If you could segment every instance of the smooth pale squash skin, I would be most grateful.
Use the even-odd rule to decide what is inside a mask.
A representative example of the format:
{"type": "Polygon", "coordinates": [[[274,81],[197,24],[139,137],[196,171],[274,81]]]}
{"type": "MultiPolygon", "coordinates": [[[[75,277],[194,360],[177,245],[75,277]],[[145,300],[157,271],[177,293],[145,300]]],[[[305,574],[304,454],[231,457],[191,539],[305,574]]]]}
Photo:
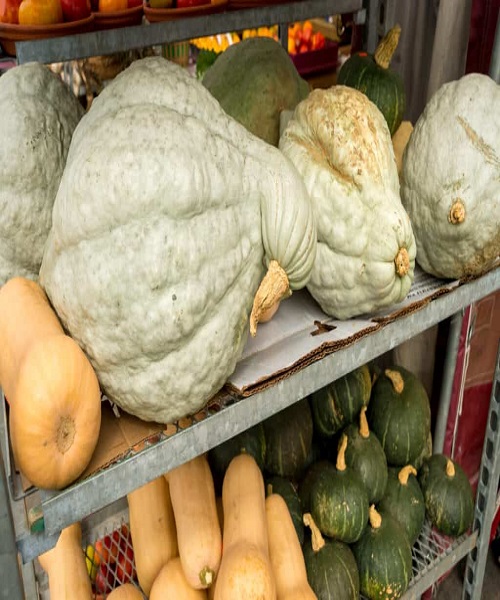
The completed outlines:
{"type": "Polygon", "coordinates": [[[189,585],[184,573],[179,556],[169,560],[167,564],[163,566],[154,582],[149,596],[149,600],[171,600],[175,599],[184,600],[207,600],[207,591],[204,589],[195,589],[189,585]]]}
{"type": "Polygon", "coordinates": [[[127,495],[130,529],[133,545],[138,580],[142,590],[148,595],[155,579],[163,566],[173,557],[178,556],[178,547],[176,530],[168,483],[165,477],[161,476],[127,495]]]}
{"type": "Polygon", "coordinates": [[[280,139],[279,148],[294,164],[302,176],[312,200],[317,228],[317,255],[307,288],[326,313],[340,320],[375,311],[405,299],[413,280],[416,249],[410,220],[403,207],[399,195],[399,182],[389,129],[381,111],[362,93],[349,87],[337,85],[325,90],[315,89],[297,106],[280,139]]]}
{"type": "Polygon", "coordinates": [[[81,527],[78,522],[62,530],[57,543],[55,547],[38,557],[41,566],[48,575],[50,600],[92,600],[94,596],[86,567],[85,556],[82,550],[81,541],[81,527]]]}
{"type": "Polygon", "coordinates": [[[106,395],[127,411],[145,420],[168,422],[199,410],[228,378],[243,350],[254,296],[267,266],[274,260],[284,269],[291,290],[304,287],[309,277],[316,250],[314,217],[306,188],[291,163],[276,149],[255,137],[225,113],[210,93],[181,67],[157,56],[135,61],[106,87],[76,128],[54,207],[53,222],[39,277],[65,327],[89,355],[106,395]]]}
{"type": "Polygon", "coordinates": [[[168,472],[166,476],[169,483],[171,497],[176,526],[180,560],[187,580],[192,587],[196,589],[206,588],[212,585],[220,565],[222,549],[222,536],[217,511],[214,483],[206,455],[201,455],[168,472]]]}
{"type": "Polygon", "coordinates": [[[0,80],[0,200],[0,286],[15,275],[36,280],[41,263],[44,245],[51,226],[52,209],[63,170],[73,131],[84,112],[83,107],[62,80],[44,65],[35,62],[11,68],[3,74],[0,80]]]}
{"type": "Polygon", "coordinates": [[[299,540],[285,500],[279,494],[271,494],[266,499],[266,514],[270,560],[276,584],[276,594],[277,600],[315,600],[317,596],[308,584],[304,558],[299,540]]]}
{"type": "Polygon", "coordinates": [[[269,555],[265,502],[265,492],[263,476],[253,457],[242,453],[232,460],[227,470],[223,485],[223,508],[224,514],[223,555],[215,586],[215,600],[272,600],[276,600],[276,586],[269,555]]]}
{"type": "Polygon", "coordinates": [[[116,588],[109,594],[106,596],[106,600],[143,600],[143,596],[136,586],[132,584],[128,583],[127,584],[123,584],[116,588]]]}
{"type": "Polygon", "coordinates": [[[23,278],[13,278],[0,288],[0,384],[10,404],[10,437],[17,464],[25,476],[39,488],[60,489],[73,482],[87,467],[96,446],[100,430],[101,410],[99,383],[90,363],[76,342],[65,334],[43,291],[37,283],[23,278]]]}
{"type": "Polygon", "coordinates": [[[500,104],[500,86],[487,76],[480,74],[469,74],[456,81],[444,84],[431,98],[417,122],[404,155],[402,190],[402,201],[412,221],[417,247],[418,262],[424,270],[438,277],[453,278],[479,274],[491,266],[500,253],[500,195],[498,191],[500,172],[500,121],[497,108],[500,104]],[[460,222],[460,210],[452,211],[453,206],[464,208],[464,219],[460,222]]]}

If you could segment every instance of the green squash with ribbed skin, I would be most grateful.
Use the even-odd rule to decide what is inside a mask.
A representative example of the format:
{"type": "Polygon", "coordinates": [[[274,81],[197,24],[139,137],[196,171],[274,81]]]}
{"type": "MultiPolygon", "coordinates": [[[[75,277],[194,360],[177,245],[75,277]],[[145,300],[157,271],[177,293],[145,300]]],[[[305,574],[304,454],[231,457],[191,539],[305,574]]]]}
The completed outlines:
{"type": "Polygon", "coordinates": [[[370,371],[368,365],[363,365],[312,394],[310,400],[315,430],[320,436],[331,437],[355,420],[362,407],[368,405],[372,388],[370,371]]]}
{"type": "Polygon", "coordinates": [[[307,574],[309,584],[317,596],[318,600],[358,600],[360,591],[359,574],[355,558],[348,545],[337,540],[323,538],[321,533],[315,525],[310,514],[304,514],[304,522],[311,527],[311,538],[306,541],[303,547],[303,551],[307,574]]]}
{"type": "Polygon", "coordinates": [[[394,135],[402,121],[406,104],[406,98],[403,80],[399,74],[389,68],[391,58],[397,46],[401,30],[399,26],[394,26],[383,39],[378,46],[374,55],[370,55],[363,52],[352,55],[343,65],[338,73],[337,84],[354,88],[364,93],[379,109],[386,119],[391,135],[394,135]]]}
{"type": "Polygon", "coordinates": [[[302,518],[303,512],[299,496],[295,487],[290,480],[279,476],[273,476],[266,479],[266,496],[273,494],[278,494],[284,499],[287,506],[300,543],[302,545],[304,538],[304,526],[302,518]]]}
{"type": "Polygon", "coordinates": [[[251,132],[270,144],[278,147],[280,114],[284,110],[293,110],[297,104],[309,94],[309,84],[300,77],[291,58],[281,44],[271,38],[263,37],[252,37],[231,46],[219,56],[215,62],[205,73],[202,83],[219,102],[226,113],[234,118],[251,132]]]}
{"type": "Polygon", "coordinates": [[[421,454],[428,440],[431,422],[431,416],[429,399],[422,383],[414,374],[399,366],[394,366],[387,369],[379,376],[374,385],[367,413],[370,428],[378,438],[383,448],[390,466],[403,466],[413,463],[421,454]]]}
{"type": "Polygon", "coordinates": [[[371,600],[394,600],[401,597],[408,587],[412,574],[412,556],[410,544],[403,529],[397,521],[387,514],[379,514],[372,505],[370,509],[370,520],[369,524],[359,541],[354,544],[352,548],[359,570],[361,593],[371,600]]]}
{"type": "Polygon", "coordinates": [[[368,424],[366,418],[366,408],[362,407],[360,414],[360,422],[359,426],[353,423],[345,428],[344,433],[348,437],[348,442],[345,454],[346,466],[356,472],[363,483],[367,491],[369,504],[376,503],[383,497],[387,483],[388,473],[387,460],[383,449],[378,439],[374,433],[369,430],[368,424]]]}
{"type": "Polygon", "coordinates": [[[345,465],[345,449],[347,445],[347,437],[343,436],[338,455],[335,471],[327,469],[318,474],[312,486],[310,499],[312,516],[322,534],[346,543],[356,542],[362,534],[367,524],[369,504],[366,488],[356,472],[345,465]]]}
{"type": "Polygon", "coordinates": [[[426,511],[431,522],[437,529],[446,535],[453,536],[461,536],[472,524],[474,512],[474,503],[473,492],[468,477],[460,466],[454,461],[442,454],[436,454],[425,461],[419,473],[419,481],[424,497],[426,511]]]}
{"type": "Polygon", "coordinates": [[[263,422],[266,441],[266,450],[265,469],[268,474],[294,479],[300,477],[305,469],[310,456],[313,433],[313,424],[311,412],[307,399],[305,398],[270,417],[263,422]]]}
{"type": "Polygon", "coordinates": [[[335,465],[327,459],[322,459],[310,465],[299,483],[298,492],[303,512],[311,512],[311,491],[318,476],[325,470],[335,472],[335,465]]]}
{"type": "Polygon", "coordinates": [[[401,469],[393,467],[389,469],[388,479],[386,489],[383,497],[377,506],[377,509],[397,520],[404,529],[411,546],[415,543],[422,529],[425,518],[425,506],[424,497],[416,476],[418,471],[411,465],[407,465],[401,469]]]}

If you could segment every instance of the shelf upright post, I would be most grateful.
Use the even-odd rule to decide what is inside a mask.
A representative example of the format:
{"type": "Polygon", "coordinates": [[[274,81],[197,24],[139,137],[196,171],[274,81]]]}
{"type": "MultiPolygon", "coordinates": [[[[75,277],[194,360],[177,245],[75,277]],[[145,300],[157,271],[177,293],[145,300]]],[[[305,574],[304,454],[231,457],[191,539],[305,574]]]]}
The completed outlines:
{"type": "Polygon", "coordinates": [[[478,531],[478,540],[477,545],[469,554],[467,559],[463,589],[462,600],[481,600],[481,595],[486,564],[489,549],[491,524],[494,516],[496,496],[500,479],[500,341],[493,382],[489,411],[484,440],[482,457],[477,491],[473,529],[478,531]]]}

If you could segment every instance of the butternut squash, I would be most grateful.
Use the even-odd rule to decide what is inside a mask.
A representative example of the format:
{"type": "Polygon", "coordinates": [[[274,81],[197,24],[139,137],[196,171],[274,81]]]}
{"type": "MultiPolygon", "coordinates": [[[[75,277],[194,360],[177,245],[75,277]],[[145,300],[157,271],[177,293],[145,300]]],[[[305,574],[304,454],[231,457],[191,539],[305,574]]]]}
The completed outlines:
{"type": "Polygon", "coordinates": [[[90,579],[87,571],[84,552],[81,545],[82,539],[80,523],[75,523],[62,530],[55,547],[39,556],[39,563],[48,575],[49,584],[50,600],[91,600],[93,597],[90,579]]]}
{"type": "Polygon", "coordinates": [[[138,580],[141,588],[148,597],[154,581],[163,566],[173,557],[178,556],[177,536],[168,483],[164,476],[160,477],[137,489],[127,495],[129,511],[129,521],[138,580]]]}
{"type": "Polygon", "coordinates": [[[220,569],[217,577],[215,591],[215,600],[276,600],[276,586],[269,557],[265,502],[265,488],[262,474],[254,458],[248,454],[241,454],[232,459],[225,474],[222,493],[224,517],[223,546],[223,554],[220,569]]]}
{"type": "Polygon", "coordinates": [[[136,586],[130,583],[126,583],[121,585],[113,590],[110,594],[106,596],[106,600],[143,600],[143,595],[136,586]]]}
{"type": "Polygon", "coordinates": [[[167,474],[176,526],[180,560],[187,580],[192,587],[196,589],[206,588],[212,585],[220,565],[222,550],[222,537],[217,513],[214,484],[212,475],[206,455],[201,455],[174,469],[167,474]]]}
{"type": "Polygon", "coordinates": [[[270,494],[265,501],[270,560],[276,583],[277,600],[317,600],[317,596],[308,583],[305,563],[300,543],[287,504],[280,494],[270,494]]]}
{"type": "Polygon", "coordinates": [[[180,558],[176,557],[169,560],[167,564],[163,566],[160,572],[154,581],[149,598],[149,600],[207,600],[207,591],[204,589],[195,589],[190,586],[184,574],[180,558]]]}
{"type": "Polygon", "coordinates": [[[61,489],[73,482],[87,467],[96,446],[100,429],[101,409],[99,383],[90,362],[75,341],[66,335],[42,288],[31,280],[15,277],[0,288],[0,384],[10,404],[10,436],[16,463],[24,475],[38,488],[61,489]]]}

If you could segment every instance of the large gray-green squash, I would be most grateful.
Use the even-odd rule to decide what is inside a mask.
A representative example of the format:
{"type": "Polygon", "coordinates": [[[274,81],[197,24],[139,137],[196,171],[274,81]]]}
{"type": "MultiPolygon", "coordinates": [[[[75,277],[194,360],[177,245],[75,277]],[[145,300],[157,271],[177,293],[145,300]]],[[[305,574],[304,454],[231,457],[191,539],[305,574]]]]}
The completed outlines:
{"type": "Polygon", "coordinates": [[[96,100],[75,131],[54,209],[52,226],[39,277],[64,325],[86,352],[94,366],[105,393],[123,409],[144,419],[166,422],[196,411],[220,388],[234,368],[246,338],[250,311],[253,330],[261,312],[281,296],[305,285],[315,256],[315,229],[309,197],[298,173],[279,151],[254,136],[226,114],[208,91],[182,68],[160,57],[138,60],[109,84],[96,100]],[[264,280],[265,265],[270,266],[264,280]]]}
{"type": "Polygon", "coordinates": [[[298,105],[281,136],[279,146],[283,153],[291,159],[301,174],[312,199],[317,229],[317,253],[308,289],[326,313],[339,319],[344,319],[374,311],[403,300],[409,291],[413,279],[416,248],[410,220],[401,203],[397,170],[389,129],[381,112],[365,95],[354,89],[343,86],[335,86],[326,90],[316,89],[298,105]]]}
{"type": "Polygon", "coordinates": [[[500,86],[487,76],[480,74],[469,74],[456,81],[445,84],[436,92],[426,106],[411,135],[403,157],[402,200],[411,219],[417,244],[417,260],[423,269],[437,277],[456,278],[479,274],[490,267],[500,254],[500,86]]]}
{"type": "Polygon", "coordinates": [[[13,276],[22,276],[36,280],[42,259],[43,249],[51,224],[52,209],[63,170],[73,131],[84,111],[77,99],[61,79],[40,63],[30,63],[9,69],[0,79],[0,286],[13,276]]]}

